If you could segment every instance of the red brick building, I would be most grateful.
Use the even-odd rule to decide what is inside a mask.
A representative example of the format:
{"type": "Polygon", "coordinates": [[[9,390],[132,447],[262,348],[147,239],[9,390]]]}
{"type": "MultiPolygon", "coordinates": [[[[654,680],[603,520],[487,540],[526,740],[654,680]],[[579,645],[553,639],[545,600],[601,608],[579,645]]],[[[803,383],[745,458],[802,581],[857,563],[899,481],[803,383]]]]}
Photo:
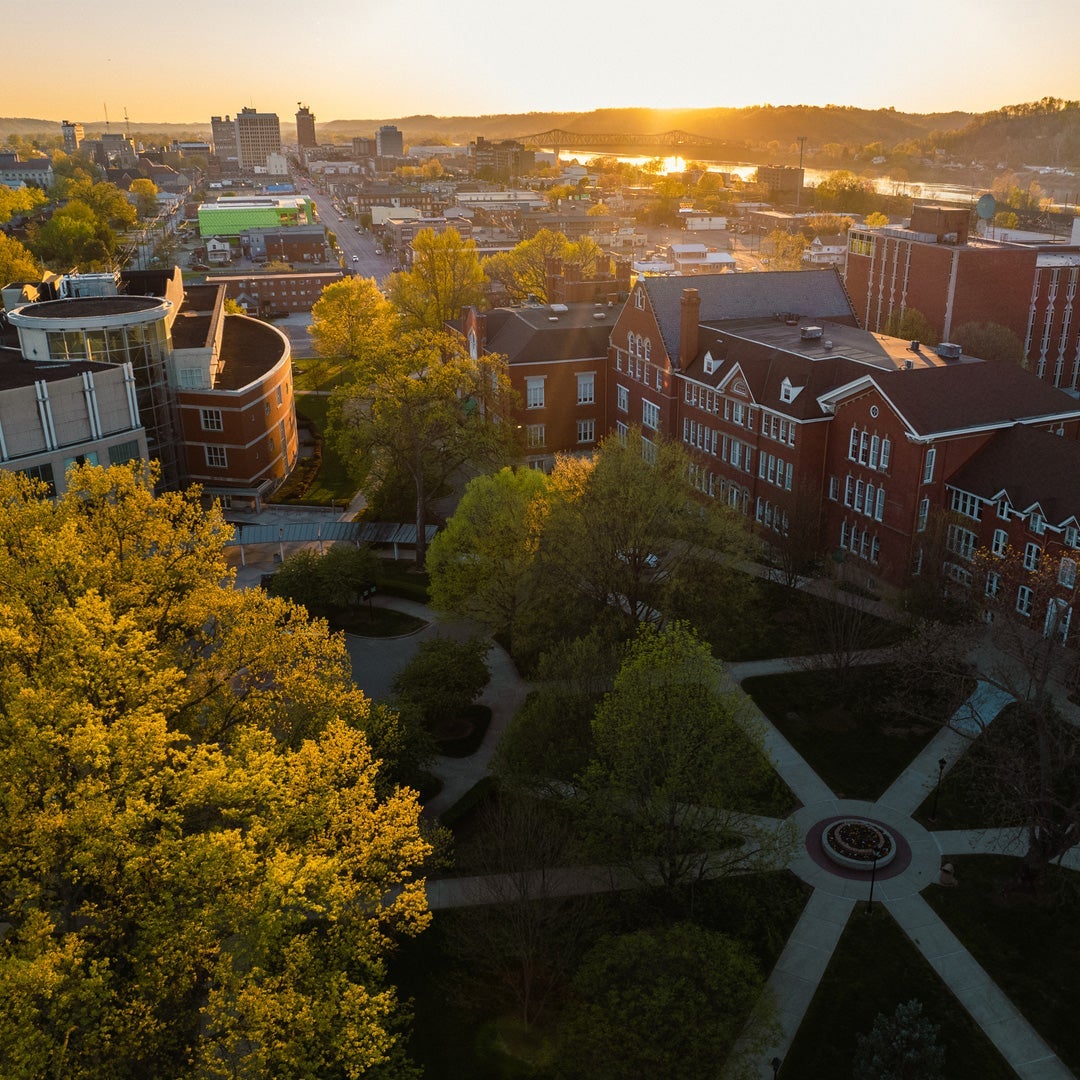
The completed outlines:
{"type": "Polygon", "coordinates": [[[457,329],[464,335],[473,356],[496,353],[507,357],[511,382],[522,401],[518,421],[522,426],[526,458],[530,466],[550,470],[556,453],[590,452],[608,429],[606,372],[610,331],[620,309],[613,304],[559,304],[494,309],[482,314],[474,308],[467,308],[457,329]]]}
{"type": "Polygon", "coordinates": [[[908,227],[854,228],[849,233],[844,281],[860,324],[871,331],[884,332],[912,308],[925,316],[941,341],[949,341],[956,330],[968,322],[1001,324],[1014,332],[1022,343],[1029,369],[1050,384],[1074,392],[1080,390],[1080,319],[1075,307],[1080,275],[1080,251],[1074,248],[1041,248],[969,237],[969,210],[916,204],[908,227]]]}
{"type": "Polygon", "coordinates": [[[909,342],[860,330],[852,306],[836,273],[813,272],[696,276],[693,289],[677,278],[639,280],[612,331],[608,367],[608,425],[618,432],[639,424],[646,439],[669,437],[681,440],[692,454],[695,482],[703,494],[721,499],[753,520],[763,535],[788,532],[791,522],[809,506],[818,513],[825,546],[876,584],[900,587],[918,564],[929,514],[948,506],[947,484],[973,457],[1018,425],[1080,438],[1080,403],[1018,368],[911,346],[909,342]]]}
{"type": "Polygon", "coordinates": [[[253,315],[308,313],[326,286],[343,279],[346,275],[339,269],[331,270],[276,274],[263,274],[257,273],[226,275],[213,275],[207,278],[208,284],[220,284],[225,286],[227,297],[236,301],[253,315]]]}

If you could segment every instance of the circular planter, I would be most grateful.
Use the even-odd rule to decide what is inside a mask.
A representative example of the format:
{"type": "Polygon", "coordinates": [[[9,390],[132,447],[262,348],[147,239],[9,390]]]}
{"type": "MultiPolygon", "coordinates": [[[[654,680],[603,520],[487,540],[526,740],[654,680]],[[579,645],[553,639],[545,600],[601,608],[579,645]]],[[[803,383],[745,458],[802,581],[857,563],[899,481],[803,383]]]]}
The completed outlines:
{"type": "Polygon", "coordinates": [[[897,843],[889,830],[881,825],[863,818],[841,818],[829,824],[821,833],[821,844],[823,852],[833,862],[848,869],[865,871],[873,868],[877,851],[876,867],[880,869],[892,862],[897,853],[897,843]]]}

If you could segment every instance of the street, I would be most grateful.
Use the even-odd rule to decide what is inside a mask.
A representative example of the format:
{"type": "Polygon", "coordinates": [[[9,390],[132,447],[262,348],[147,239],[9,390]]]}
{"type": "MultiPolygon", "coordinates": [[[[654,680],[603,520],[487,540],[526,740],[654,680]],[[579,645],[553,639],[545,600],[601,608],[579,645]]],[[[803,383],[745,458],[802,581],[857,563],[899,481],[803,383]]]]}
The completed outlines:
{"type": "Polygon", "coordinates": [[[343,256],[346,271],[365,277],[373,277],[381,286],[391,271],[393,264],[392,257],[381,255],[376,249],[375,240],[370,231],[358,234],[355,230],[355,218],[342,218],[329,195],[317,192],[313,185],[302,182],[301,191],[315,203],[321,223],[336,235],[339,248],[343,256]]]}

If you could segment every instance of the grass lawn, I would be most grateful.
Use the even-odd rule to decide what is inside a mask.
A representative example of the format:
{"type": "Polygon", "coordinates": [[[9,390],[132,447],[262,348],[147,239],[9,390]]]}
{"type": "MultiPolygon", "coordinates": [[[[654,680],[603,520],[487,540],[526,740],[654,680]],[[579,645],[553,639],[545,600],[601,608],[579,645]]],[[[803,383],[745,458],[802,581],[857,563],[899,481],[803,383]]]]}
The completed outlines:
{"type": "Polygon", "coordinates": [[[346,366],[344,361],[334,360],[326,360],[316,357],[304,357],[294,361],[293,370],[294,388],[298,395],[313,391],[321,393],[331,390],[345,381],[346,366]]]}
{"type": "MultiPolygon", "coordinates": [[[[416,939],[403,942],[390,965],[390,976],[403,998],[412,998],[415,1017],[407,1050],[429,1080],[547,1080],[548,1039],[563,1000],[557,991],[543,1026],[529,1029],[515,1018],[508,1003],[500,1010],[477,1010],[474,999],[463,1000],[460,962],[452,958],[450,944],[454,912],[436,912],[431,927],[416,939]]],[[[786,871],[701,883],[695,889],[695,919],[703,925],[744,940],[766,973],[771,969],[807,900],[806,888],[786,871]]],[[[589,899],[583,916],[588,926],[578,946],[581,956],[602,934],[627,932],[667,920],[644,893],[599,894],[589,899]]]]}
{"type": "Polygon", "coordinates": [[[414,559],[381,559],[380,564],[379,589],[385,594],[415,601],[424,604],[428,603],[429,576],[426,570],[418,570],[414,559]]]}
{"type": "Polygon", "coordinates": [[[915,999],[922,1002],[924,1015],[941,1028],[937,1039],[946,1051],[944,1074],[950,1080],[1006,1080],[1016,1075],[887,912],[880,905],[868,916],[863,905],[857,905],[830,961],[824,977],[779,1072],[780,1080],[800,1080],[817,1077],[841,1080],[852,1076],[857,1034],[869,1034],[878,1013],[892,1014],[897,1005],[915,999]]]}
{"type": "MultiPolygon", "coordinates": [[[[837,607],[834,601],[791,589],[774,582],[757,580],[753,619],[740,621],[735,634],[720,632],[706,634],[713,643],[716,655],[733,662],[788,656],[812,655],[823,651],[822,639],[827,627],[835,623],[828,613],[837,607]]],[[[879,648],[898,642],[908,633],[903,624],[888,622],[866,614],[859,616],[857,630],[861,639],[860,648],[879,648]]]]}
{"type": "Polygon", "coordinates": [[[389,608],[360,606],[349,610],[336,609],[332,611],[318,612],[319,617],[326,618],[332,630],[368,637],[391,637],[407,635],[427,626],[425,620],[389,608]]]}
{"type": "Polygon", "coordinates": [[[310,480],[311,463],[301,459],[291,477],[274,496],[273,502],[299,502],[317,505],[347,504],[356,492],[356,484],[351,478],[342,459],[323,437],[326,429],[328,398],[309,394],[298,394],[295,400],[298,422],[307,421],[316,434],[316,452],[317,466],[310,480]]]}
{"type": "Polygon", "coordinates": [[[924,722],[890,713],[887,706],[895,671],[889,665],[871,665],[852,668],[843,687],[839,685],[835,671],[813,671],[746,679],[742,688],[838,796],[872,800],[881,795],[936,732],[940,724],[930,713],[924,722]]]}
{"type": "Polygon", "coordinates": [[[1005,856],[982,855],[953,858],[958,881],[957,888],[926,890],[925,898],[1026,1018],[1074,1072],[1080,1071],[1080,1027],[1076,1022],[1076,1004],[1080,999],[1080,925],[1076,917],[1080,895],[1080,876],[1075,871],[1050,866],[1034,892],[1011,888],[1003,896],[1002,889],[1016,878],[1019,861],[1005,856]]]}
{"type": "MultiPolygon", "coordinates": [[[[986,784],[985,765],[991,758],[995,741],[1009,735],[1021,720],[1015,707],[1007,706],[973,742],[956,764],[943,779],[937,801],[935,820],[931,820],[930,813],[934,806],[933,791],[916,812],[914,818],[927,828],[942,830],[986,828],[989,824],[986,804],[978,789],[976,778],[981,774],[986,784]]],[[[993,824],[1020,824],[1019,818],[1014,822],[997,822],[993,824]]],[[[994,808],[1001,809],[1001,801],[995,801],[994,808]]]]}

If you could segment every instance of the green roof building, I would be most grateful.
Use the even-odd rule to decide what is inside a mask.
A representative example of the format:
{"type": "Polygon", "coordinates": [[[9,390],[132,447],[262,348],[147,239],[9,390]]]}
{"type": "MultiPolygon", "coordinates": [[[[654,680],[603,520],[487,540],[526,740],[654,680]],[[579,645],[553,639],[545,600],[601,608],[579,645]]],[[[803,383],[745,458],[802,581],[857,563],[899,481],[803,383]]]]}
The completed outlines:
{"type": "Polygon", "coordinates": [[[227,198],[213,203],[201,204],[198,209],[199,228],[201,236],[239,236],[241,232],[254,228],[272,228],[315,224],[316,220],[315,208],[311,200],[304,196],[255,196],[244,198],[227,198]]]}

